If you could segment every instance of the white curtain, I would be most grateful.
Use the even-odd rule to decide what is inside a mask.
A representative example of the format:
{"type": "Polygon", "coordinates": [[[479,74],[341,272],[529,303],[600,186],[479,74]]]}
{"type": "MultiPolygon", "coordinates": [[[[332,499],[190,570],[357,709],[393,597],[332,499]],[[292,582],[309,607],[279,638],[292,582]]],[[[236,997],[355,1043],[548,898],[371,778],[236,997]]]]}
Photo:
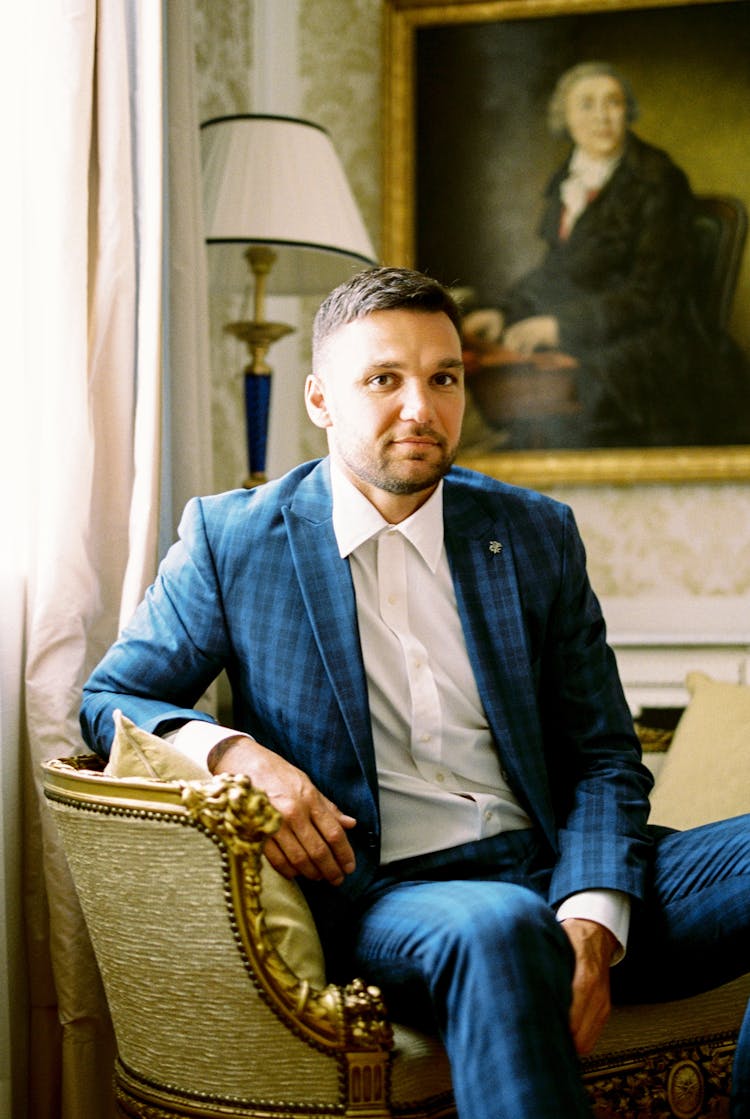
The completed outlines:
{"type": "Polygon", "coordinates": [[[0,996],[0,1114],[35,1119],[97,1119],[110,1114],[111,1033],[97,972],[60,846],[41,795],[40,761],[82,751],[77,719],[82,683],[153,576],[161,542],[172,536],[175,516],[188,495],[210,489],[210,393],[197,122],[192,87],[191,8],[182,0],[26,0],[5,12],[3,58],[11,85],[3,103],[16,109],[5,172],[14,176],[3,215],[8,250],[1,268],[9,312],[0,398],[0,413],[8,423],[2,434],[5,532],[0,571],[3,665],[0,677],[0,805],[3,809],[0,849],[2,928],[0,962],[14,978],[0,996]],[[21,939],[21,907],[28,936],[21,939]]]}

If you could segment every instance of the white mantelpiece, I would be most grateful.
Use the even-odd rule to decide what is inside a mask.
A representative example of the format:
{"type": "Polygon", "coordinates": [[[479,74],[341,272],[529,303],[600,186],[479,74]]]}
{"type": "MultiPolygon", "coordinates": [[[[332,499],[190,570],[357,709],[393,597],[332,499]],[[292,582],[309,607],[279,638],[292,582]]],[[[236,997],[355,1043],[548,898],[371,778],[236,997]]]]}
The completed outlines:
{"type": "Polygon", "coordinates": [[[745,684],[750,683],[750,598],[729,596],[664,599],[660,597],[634,599],[622,598],[602,599],[602,606],[607,623],[609,642],[614,649],[628,700],[635,713],[643,707],[683,707],[689,701],[684,679],[689,671],[702,671],[718,680],[745,684]]]}

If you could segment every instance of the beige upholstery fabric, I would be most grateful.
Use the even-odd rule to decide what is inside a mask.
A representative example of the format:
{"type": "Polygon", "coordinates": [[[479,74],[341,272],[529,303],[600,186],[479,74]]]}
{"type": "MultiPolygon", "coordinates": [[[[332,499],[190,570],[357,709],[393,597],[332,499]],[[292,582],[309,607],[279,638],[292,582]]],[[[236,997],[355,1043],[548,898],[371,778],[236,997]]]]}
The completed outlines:
{"type": "Polygon", "coordinates": [[[391,1072],[391,1097],[394,1108],[406,1108],[410,1101],[424,1099],[425,1085],[429,1084],[432,1099],[443,1097],[449,1098],[452,1092],[452,1085],[449,1062],[443,1044],[436,1038],[400,1024],[394,1024],[394,1038],[393,1061],[391,1072]]]}
{"type": "MultiPolygon", "coordinates": [[[[316,988],[323,988],[326,982],[322,949],[309,908],[298,885],[282,877],[263,859],[262,870],[264,903],[266,907],[266,926],[276,949],[293,972],[316,988]]],[[[168,742],[139,728],[118,710],[115,714],[115,735],[109,762],[105,771],[108,775],[120,778],[145,778],[162,781],[207,779],[210,771],[184,755],[168,742]]]]}
{"type": "Polygon", "coordinates": [[[750,686],[718,682],[702,673],[695,672],[686,677],[691,699],[676,729],[674,737],[657,778],[651,798],[651,822],[683,829],[750,812],[750,686]]]}
{"type": "Polygon", "coordinates": [[[750,995],[750,973],[723,986],[688,999],[651,1004],[618,1005],[604,1029],[592,1054],[592,1059],[644,1048],[674,1045],[679,1040],[725,1034],[737,1029],[750,995]]]}
{"type": "Polygon", "coordinates": [[[119,1056],[126,1066],[156,1085],[188,1085],[191,1091],[213,1096],[248,1100],[293,1099],[310,1107],[338,1097],[339,1072],[336,1060],[307,1045],[301,1045],[251,982],[230,920],[218,846],[197,828],[181,826],[179,817],[167,815],[163,819],[85,811],[59,804],[55,813],[99,962],[116,1031],[119,1056]]]}

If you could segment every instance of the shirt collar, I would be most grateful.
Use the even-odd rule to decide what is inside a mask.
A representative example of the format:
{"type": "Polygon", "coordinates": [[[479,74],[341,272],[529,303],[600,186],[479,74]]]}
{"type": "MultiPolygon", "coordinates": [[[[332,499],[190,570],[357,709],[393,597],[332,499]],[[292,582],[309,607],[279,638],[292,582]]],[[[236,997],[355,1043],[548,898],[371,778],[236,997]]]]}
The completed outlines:
{"type": "Polygon", "coordinates": [[[581,179],[589,189],[601,189],[611,176],[622,157],[622,152],[607,159],[595,159],[588,155],[581,149],[576,147],[570,160],[569,169],[570,175],[581,179]]]}
{"type": "Polygon", "coordinates": [[[412,543],[432,572],[436,571],[442,550],[444,534],[443,523],[442,479],[428,500],[408,518],[397,525],[389,524],[367,498],[349,480],[335,462],[331,459],[331,477],[333,508],[333,526],[340,556],[346,558],[366,541],[375,537],[385,530],[397,530],[412,543]]]}

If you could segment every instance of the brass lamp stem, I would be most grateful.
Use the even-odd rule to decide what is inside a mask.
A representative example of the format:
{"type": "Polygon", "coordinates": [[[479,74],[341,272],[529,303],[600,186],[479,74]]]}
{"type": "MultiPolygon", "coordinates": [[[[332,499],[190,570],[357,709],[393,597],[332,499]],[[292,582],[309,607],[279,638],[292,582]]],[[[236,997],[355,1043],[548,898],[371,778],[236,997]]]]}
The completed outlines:
{"type": "Polygon", "coordinates": [[[252,360],[246,371],[254,375],[266,375],[271,373],[271,368],[266,361],[266,354],[273,343],[293,331],[293,327],[287,324],[268,322],[265,318],[265,300],[267,279],[277,255],[273,250],[265,246],[252,245],[245,253],[254,277],[254,321],[243,321],[227,324],[224,330],[247,343],[252,360]]]}
{"type": "Polygon", "coordinates": [[[254,318],[257,323],[265,322],[265,298],[267,277],[278,255],[269,247],[257,245],[259,246],[250,246],[244,254],[254,275],[254,318]]]}
{"type": "Polygon", "coordinates": [[[287,324],[268,322],[265,318],[265,303],[267,279],[278,254],[265,245],[251,245],[244,254],[253,273],[254,281],[254,320],[228,323],[223,329],[247,344],[251,360],[244,370],[245,382],[245,400],[248,446],[249,474],[244,486],[250,487],[265,481],[265,452],[267,432],[271,368],[266,361],[266,354],[273,343],[293,331],[293,327],[287,324]]]}

